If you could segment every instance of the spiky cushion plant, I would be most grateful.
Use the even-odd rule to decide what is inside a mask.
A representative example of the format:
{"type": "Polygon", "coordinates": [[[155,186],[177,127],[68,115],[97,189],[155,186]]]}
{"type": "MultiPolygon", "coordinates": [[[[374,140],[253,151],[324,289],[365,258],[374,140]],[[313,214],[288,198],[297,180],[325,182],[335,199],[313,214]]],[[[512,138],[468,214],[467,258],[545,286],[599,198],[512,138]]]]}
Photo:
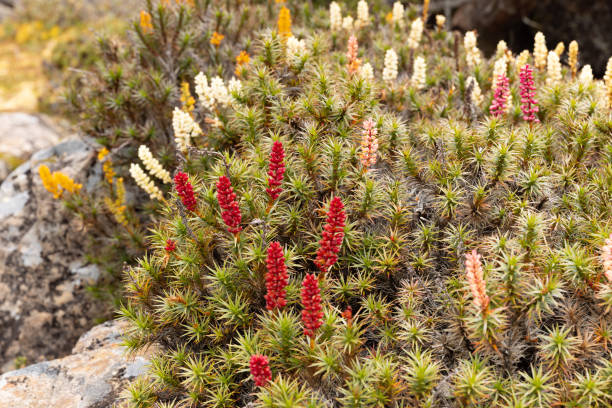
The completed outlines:
{"type": "MultiPolygon", "coordinates": [[[[67,98],[70,119],[77,121],[81,131],[103,144],[99,157],[105,176],[98,187],[67,203],[84,220],[89,230],[88,256],[109,273],[97,289],[101,289],[108,283],[108,291],[95,291],[103,295],[121,295],[116,286],[124,263],[133,263],[136,258],[146,252],[145,236],[163,194],[172,189],[173,184],[166,169],[173,169],[184,159],[174,153],[188,148],[191,137],[200,135],[213,125],[202,120],[195,106],[198,87],[194,80],[198,73],[206,74],[211,83],[206,92],[224,90],[226,99],[230,96],[226,90],[248,65],[252,51],[251,36],[277,15],[277,7],[266,1],[251,0],[246,2],[199,0],[147,0],[126,38],[99,38],[95,64],[70,71],[67,98]],[[147,186],[147,195],[139,191],[136,185],[147,186]],[[145,159],[138,161],[137,152],[145,152],[145,159]],[[201,126],[195,129],[188,126],[198,120],[201,126]],[[155,175],[159,169],[167,174],[160,178],[155,175]],[[184,143],[175,147],[176,139],[184,143]]],[[[213,98],[210,108],[218,112],[222,125],[224,107],[213,98]]],[[[185,169],[198,169],[198,160],[186,160],[185,169]]],[[[226,147],[234,142],[235,138],[228,134],[221,141],[226,147]]],[[[192,206],[184,201],[187,210],[193,211],[192,206]]],[[[216,147],[210,138],[211,147],[216,147]]]]}
{"type": "MultiPolygon", "coordinates": [[[[370,55],[378,73],[373,81],[356,74],[344,56],[346,47],[327,48],[316,37],[299,57],[292,53],[284,38],[271,32],[259,39],[256,59],[224,114],[224,126],[212,127],[203,139],[221,147],[225,138],[239,137],[229,151],[191,148],[186,154],[201,158],[201,168],[189,175],[199,208],[187,212],[174,196],[152,238],[151,254],[126,273],[127,300],[120,314],[133,323],[124,341],[132,351],[155,344],[159,347],[148,375],[126,390],[127,407],[180,406],[344,407],[549,406],[605,407],[612,403],[609,258],[612,175],[612,122],[599,82],[588,86],[572,81],[547,87],[544,76],[534,78],[540,121],[523,121],[519,103],[513,112],[495,118],[485,109],[465,109],[472,102],[466,88],[465,99],[453,96],[466,77],[491,74],[492,61],[464,64],[443,35],[421,50],[432,68],[424,89],[416,90],[402,83],[381,80],[385,53],[360,41],[364,55],[370,55]],[[362,161],[364,128],[369,138],[375,135],[378,149],[368,149],[377,160],[362,161]],[[279,160],[278,141],[283,145],[283,178],[276,177],[279,160]],[[458,61],[459,71],[441,69],[439,61],[458,61]],[[270,200],[271,176],[280,192],[270,200]],[[284,307],[269,307],[283,293],[284,307]],[[171,253],[164,249],[169,239],[177,244],[171,253]]],[[[517,95],[518,75],[509,71],[508,89],[517,95]]],[[[218,120],[218,113],[207,111],[208,121],[218,120]]]]}

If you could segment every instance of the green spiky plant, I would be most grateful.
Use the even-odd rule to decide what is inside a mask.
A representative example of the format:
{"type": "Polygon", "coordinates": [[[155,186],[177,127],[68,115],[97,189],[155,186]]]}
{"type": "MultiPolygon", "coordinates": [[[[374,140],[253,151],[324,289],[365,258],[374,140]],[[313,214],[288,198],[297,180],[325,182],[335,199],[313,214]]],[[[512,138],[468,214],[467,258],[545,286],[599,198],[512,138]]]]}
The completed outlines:
{"type": "MultiPolygon", "coordinates": [[[[235,75],[239,77],[248,64],[248,53],[252,52],[251,36],[274,20],[283,4],[274,1],[216,2],[208,0],[186,1],[151,0],[145,2],[139,18],[133,22],[128,38],[99,36],[97,53],[87,52],[82,65],[66,74],[68,116],[77,123],[82,133],[95,138],[104,148],[99,157],[105,175],[100,187],[85,195],[70,197],[65,204],[83,220],[90,231],[90,259],[109,273],[93,290],[97,295],[117,300],[121,294],[117,279],[125,264],[130,264],[145,252],[144,235],[151,224],[158,204],[137,189],[127,170],[136,157],[139,145],[146,145],[164,166],[174,168],[183,160],[175,155],[172,124],[172,107],[179,105],[199,119],[199,113],[192,111],[194,89],[193,80],[198,71],[210,77],[219,76],[226,81],[235,75]],[[220,41],[213,40],[219,34],[220,41]],[[239,60],[243,53],[247,58],[239,60]]],[[[316,11],[316,2],[302,2],[293,10],[292,21],[302,37],[327,25],[326,16],[316,11]]],[[[210,146],[218,148],[231,147],[236,135],[218,139],[222,146],[212,144],[216,141],[209,138],[210,146]]],[[[199,163],[187,155],[185,167],[197,170],[199,163]]],[[[55,68],[65,72],[63,61],[55,68]]],[[[168,191],[168,186],[161,186],[162,191],[168,191]]],[[[57,50],[59,59],[63,51],[57,50]]]]}
{"type": "Polygon", "coordinates": [[[448,406],[541,407],[555,406],[602,407],[611,405],[610,287],[608,263],[612,186],[612,120],[600,81],[575,81],[566,74],[560,83],[545,86],[546,72],[536,72],[535,81],[539,103],[538,121],[522,119],[518,74],[512,63],[507,69],[514,106],[499,115],[488,114],[494,93],[490,86],[494,60],[468,66],[459,38],[439,28],[427,28],[417,51],[400,42],[408,28],[386,23],[384,9],[358,31],[360,63],[345,52],[350,31],[320,32],[307,37],[305,50],[294,49],[286,33],[262,32],[254,45],[252,62],[228,103],[214,107],[200,99],[194,114],[204,133],[189,137],[174,179],[177,193],[165,194],[160,219],[152,234],[149,254],[125,274],[126,299],[119,315],[131,323],[124,342],[131,352],[156,345],[149,373],[125,390],[126,407],[444,407],[448,406]],[[385,50],[393,47],[399,56],[399,78],[382,82],[385,50]],[[409,79],[415,55],[424,56],[428,67],[425,85],[409,79]],[[353,68],[370,61],[376,73],[372,80],[353,68]],[[470,76],[475,78],[486,98],[478,102],[470,76]],[[604,244],[604,263],[598,257],[604,244]]]}
{"type": "Polygon", "coordinates": [[[98,50],[87,63],[71,71],[66,80],[68,116],[76,122],[81,132],[96,139],[104,148],[99,157],[105,175],[99,188],[92,191],[90,195],[68,197],[67,206],[83,219],[90,232],[90,258],[108,271],[104,280],[93,289],[96,294],[116,299],[120,292],[117,283],[124,264],[129,264],[146,251],[144,236],[154,218],[157,204],[136,188],[128,172],[129,165],[137,156],[138,147],[143,143],[151,150],[163,165],[173,168],[176,164],[172,125],[172,107],[177,105],[190,106],[194,89],[188,87],[197,73],[202,71],[211,76],[218,75],[227,79],[240,73],[235,60],[238,55],[251,52],[251,34],[264,27],[264,22],[277,13],[275,2],[216,2],[208,0],[186,1],[145,1],[139,18],[133,22],[128,38],[101,36],[98,40],[98,50]],[[224,36],[218,45],[211,42],[215,32],[224,36]]]}

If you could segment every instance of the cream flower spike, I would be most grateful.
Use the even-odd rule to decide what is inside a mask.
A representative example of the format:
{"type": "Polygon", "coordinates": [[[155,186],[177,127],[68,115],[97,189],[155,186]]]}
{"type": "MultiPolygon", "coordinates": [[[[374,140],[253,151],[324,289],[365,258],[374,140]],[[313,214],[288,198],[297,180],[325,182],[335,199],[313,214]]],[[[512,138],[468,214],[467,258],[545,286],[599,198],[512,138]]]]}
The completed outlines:
{"type": "Polygon", "coordinates": [[[341,11],[340,7],[337,2],[333,1],[335,2],[330,3],[329,9],[330,23],[330,27],[331,31],[338,31],[341,29],[343,20],[341,11]]]}
{"type": "Polygon", "coordinates": [[[405,10],[403,5],[400,1],[396,1],[393,6],[392,13],[392,22],[395,24],[399,25],[399,27],[403,27],[404,25],[404,14],[405,10]]]}
{"type": "Polygon", "coordinates": [[[415,57],[412,79],[411,77],[411,82],[412,86],[419,90],[423,89],[426,84],[426,60],[421,56],[415,57]]]}
{"type": "Polygon", "coordinates": [[[474,31],[467,31],[464,37],[464,46],[466,54],[466,60],[468,67],[473,68],[481,63],[480,51],[477,47],[477,42],[476,35],[474,31]]]}
{"type": "Polygon", "coordinates": [[[286,45],[287,55],[291,57],[300,57],[306,53],[306,44],[304,39],[298,39],[294,36],[288,38],[286,45]]]}
{"type": "Polygon", "coordinates": [[[561,81],[562,77],[561,70],[561,64],[559,59],[559,55],[553,51],[549,51],[547,59],[547,72],[546,85],[552,85],[556,84],[561,81]]]}
{"type": "Polygon", "coordinates": [[[363,0],[360,0],[357,5],[357,18],[356,25],[359,27],[363,27],[369,24],[369,7],[367,1],[363,0]]]}
{"type": "Polygon", "coordinates": [[[502,54],[500,58],[496,60],[493,71],[492,86],[492,90],[495,91],[499,85],[498,82],[500,75],[504,75],[507,76],[507,59],[505,55],[506,54],[502,54]]]}
{"type": "Polygon", "coordinates": [[[195,78],[195,90],[199,100],[203,107],[211,111],[214,107],[215,102],[213,97],[212,97],[208,83],[208,79],[204,73],[200,72],[195,78]]]}
{"type": "Polygon", "coordinates": [[[477,106],[483,101],[483,96],[479,85],[475,78],[471,75],[466,81],[467,86],[469,86],[470,82],[474,85],[472,85],[471,99],[473,103],[477,106]]]}
{"type": "Polygon", "coordinates": [[[583,66],[578,77],[578,81],[585,86],[590,86],[593,80],[593,75],[591,66],[588,64],[584,66],[583,66]]]}
{"type": "Polygon", "coordinates": [[[226,87],[222,78],[216,75],[211,81],[210,90],[211,95],[215,102],[221,105],[226,106],[231,102],[230,96],[227,88],[226,87]]]}
{"type": "Polygon", "coordinates": [[[388,83],[393,81],[397,78],[398,72],[398,57],[393,49],[388,49],[385,55],[383,74],[383,81],[388,83]]]}
{"type": "Polygon", "coordinates": [[[535,36],[534,41],[534,49],[533,53],[534,57],[534,64],[537,69],[542,70],[546,67],[548,50],[547,50],[545,37],[542,32],[538,32],[535,36]]]}
{"type": "Polygon", "coordinates": [[[423,27],[423,22],[420,17],[412,22],[410,31],[407,42],[408,48],[412,49],[416,49],[419,45],[422,37],[423,27]]]}
{"type": "Polygon", "coordinates": [[[152,199],[163,200],[163,195],[161,191],[154,183],[150,178],[138,164],[132,163],[129,170],[131,175],[139,187],[149,194],[152,199]]]}
{"type": "Polygon", "coordinates": [[[346,16],[348,17],[344,17],[342,21],[342,28],[346,31],[351,31],[353,28],[354,24],[354,20],[352,16],[346,16]]]}
{"type": "Polygon", "coordinates": [[[173,112],[173,118],[172,122],[176,144],[182,152],[186,152],[188,147],[191,145],[191,137],[196,136],[202,133],[200,126],[195,122],[189,114],[176,107],[173,112]]]}
{"type": "Polygon", "coordinates": [[[359,69],[359,74],[361,78],[368,81],[372,81],[374,78],[374,74],[373,69],[370,63],[364,63],[359,69]]]}
{"type": "Polygon", "coordinates": [[[141,160],[149,173],[168,184],[172,182],[172,179],[169,172],[164,168],[158,160],[154,158],[151,152],[147,146],[141,145],[138,150],[138,156],[141,160]]]}
{"type": "Polygon", "coordinates": [[[500,40],[497,45],[496,48],[496,56],[499,57],[506,54],[506,52],[508,49],[507,43],[503,40],[500,40]]]}
{"type": "Polygon", "coordinates": [[[517,74],[518,73],[519,73],[522,68],[527,64],[530,56],[530,52],[527,50],[523,50],[518,56],[515,61],[517,74]]]}

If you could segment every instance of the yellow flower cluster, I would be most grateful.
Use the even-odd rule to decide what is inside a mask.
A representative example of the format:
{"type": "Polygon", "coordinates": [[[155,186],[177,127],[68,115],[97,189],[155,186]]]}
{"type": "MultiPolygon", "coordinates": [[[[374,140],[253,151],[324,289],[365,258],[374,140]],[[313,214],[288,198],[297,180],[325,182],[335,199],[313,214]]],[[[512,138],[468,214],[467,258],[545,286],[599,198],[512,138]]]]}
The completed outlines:
{"type": "Polygon", "coordinates": [[[189,82],[181,82],[181,96],[180,100],[182,104],[182,110],[192,115],[192,113],[195,107],[196,102],[190,91],[189,82]]]}
{"type": "Polygon", "coordinates": [[[113,184],[113,180],[116,174],[113,167],[111,159],[106,157],[109,153],[108,148],[104,148],[99,151],[98,156],[98,161],[103,161],[103,172],[106,180],[109,184],[113,184]]]}
{"type": "Polygon", "coordinates": [[[278,33],[285,39],[292,36],[291,29],[291,19],[290,10],[283,5],[279,13],[278,22],[278,33]]]}
{"type": "Polygon", "coordinates": [[[82,184],[75,183],[73,179],[61,172],[55,172],[51,173],[50,169],[45,165],[41,165],[39,168],[39,174],[44,187],[53,194],[54,198],[60,198],[64,190],[65,190],[71,193],[75,193],[82,188],[82,184]]]}
{"type": "Polygon", "coordinates": [[[148,34],[152,32],[153,32],[152,17],[147,11],[143,10],[141,10],[140,15],[140,26],[143,32],[143,33],[148,34]]]}
{"type": "Polygon", "coordinates": [[[422,16],[422,20],[423,22],[427,22],[428,18],[429,6],[430,0],[424,0],[423,7],[422,16]]]}
{"type": "Polygon", "coordinates": [[[385,19],[388,24],[393,24],[393,14],[394,13],[390,12],[386,14],[385,19]]]}
{"type": "Polygon", "coordinates": [[[108,209],[113,215],[116,221],[120,224],[127,227],[128,221],[126,217],[125,190],[123,178],[118,178],[116,185],[116,195],[117,199],[113,200],[109,197],[105,197],[104,201],[108,209]]]}
{"type": "Polygon", "coordinates": [[[210,40],[210,43],[215,46],[218,47],[219,47],[221,43],[224,38],[224,35],[219,33],[215,31],[212,36],[210,40]]]}
{"type": "Polygon", "coordinates": [[[244,65],[248,65],[250,62],[250,58],[249,54],[245,51],[244,50],[240,52],[240,53],[236,58],[236,64],[235,75],[239,77],[241,76],[241,67],[244,65]]]}
{"type": "Polygon", "coordinates": [[[123,181],[123,178],[118,178],[115,183],[115,179],[116,174],[113,168],[112,162],[109,156],[110,151],[105,147],[98,152],[98,161],[103,162],[103,171],[105,180],[111,185],[111,195],[112,193],[112,185],[115,184],[115,189],[116,199],[114,200],[110,197],[104,197],[104,201],[108,209],[113,215],[115,219],[118,223],[127,227],[128,223],[125,213],[126,212],[125,197],[125,189],[123,181]]]}

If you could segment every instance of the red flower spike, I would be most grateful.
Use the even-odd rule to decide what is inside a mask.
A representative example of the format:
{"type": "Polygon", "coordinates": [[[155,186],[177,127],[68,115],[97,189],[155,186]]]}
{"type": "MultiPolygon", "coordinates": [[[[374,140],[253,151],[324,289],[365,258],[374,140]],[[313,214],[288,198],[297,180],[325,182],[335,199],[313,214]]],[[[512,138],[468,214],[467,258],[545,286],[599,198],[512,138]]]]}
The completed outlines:
{"type": "Polygon", "coordinates": [[[327,216],[327,221],[325,225],[321,240],[319,242],[320,246],[316,258],[315,263],[321,272],[325,273],[336,263],[338,254],[344,237],[344,229],[346,216],[344,210],[344,206],[339,197],[334,197],[331,201],[329,210],[327,216]]]}
{"type": "Polygon", "coordinates": [[[272,378],[271,373],[269,366],[268,358],[263,355],[252,355],[250,359],[250,371],[253,378],[256,386],[261,387],[266,385],[272,378]]]}
{"type": "Polygon", "coordinates": [[[342,317],[349,321],[352,319],[352,307],[349,305],[342,313],[342,317]]]}
{"type": "Polygon", "coordinates": [[[352,312],[352,307],[349,305],[342,313],[342,317],[347,321],[347,325],[350,327],[352,324],[353,313],[352,312]]]}
{"type": "Polygon", "coordinates": [[[301,298],[304,310],[302,312],[302,320],[304,327],[304,335],[309,337],[314,338],[315,332],[322,324],[323,311],[322,313],[320,290],[317,279],[314,274],[307,274],[302,283],[301,298]]]}
{"type": "Polygon", "coordinates": [[[278,242],[272,242],[268,248],[266,264],[267,265],[266,284],[267,293],[265,296],[267,310],[272,310],[276,308],[283,308],[286,304],[286,287],[288,283],[288,277],[282,248],[278,242]]]}
{"type": "Polygon", "coordinates": [[[282,188],[279,187],[283,181],[285,169],[285,165],[283,161],[285,155],[283,146],[281,142],[275,141],[273,145],[269,160],[268,183],[268,187],[266,190],[272,201],[276,200],[282,191],[282,188]]]}
{"type": "Polygon", "coordinates": [[[225,176],[220,176],[217,185],[217,197],[219,205],[223,211],[221,215],[224,222],[227,226],[229,232],[235,235],[239,233],[242,229],[240,225],[242,218],[240,209],[238,204],[236,201],[236,196],[231,185],[229,178],[225,176]]]}
{"type": "Polygon", "coordinates": [[[183,172],[177,172],[174,178],[175,188],[184,206],[190,211],[195,212],[197,206],[197,202],[195,198],[193,188],[191,184],[188,180],[188,175],[183,172]]]}
{"type": "Polygon", "coordinates": [[[527,64],[520,69],[520,83],[521,109],[523,113],[523,118],[525,121],[538,123],[539,121],[535,114],[539,111],[538,102],[535,98],[535,89],[533,75],[533,69],[527,64]]]}
{"type": "Polygon", "coordinates": [[[498,85],[494,93],[493,101],[490,107],[490,111],[491,115],[498,117],[504,115],[507,109],[507,100],[510,92],[509,87],[509,80],[506,75],[502,73],[498,77],[498,85]]]}
{"type": "Polygon", "coordinates": [[[166,242],[165,251],[169,253],[171,253],[175,251],[176,249],[176,242],[170,239],[169,238],[166,242]]]}

